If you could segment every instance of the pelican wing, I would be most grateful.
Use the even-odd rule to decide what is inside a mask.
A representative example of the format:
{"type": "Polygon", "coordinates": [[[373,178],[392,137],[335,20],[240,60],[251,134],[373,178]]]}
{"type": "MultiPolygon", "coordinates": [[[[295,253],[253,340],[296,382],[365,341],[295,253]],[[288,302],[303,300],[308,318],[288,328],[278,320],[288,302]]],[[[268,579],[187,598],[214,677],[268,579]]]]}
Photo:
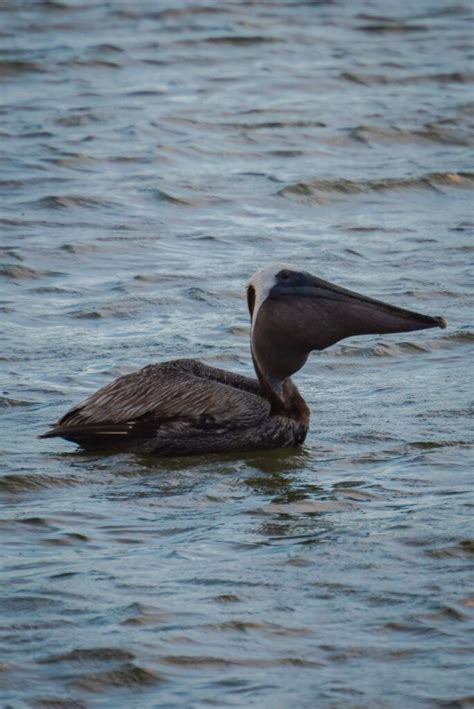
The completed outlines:
{"type": "Polygon", "coordinates": [[[223,429],[230,425],[236,428],[250,428],[269,413],[269,404],[262,396],[258,381],[205,365],[195,360],[176,360],[171,362],[149,365],[139,371],[123,376],[108,384],[66,413],[43,437],[60,436],[77,441],[93,437],[146,437],[154,435],[157,430],[183,431],[187,429],[223,429]]]}

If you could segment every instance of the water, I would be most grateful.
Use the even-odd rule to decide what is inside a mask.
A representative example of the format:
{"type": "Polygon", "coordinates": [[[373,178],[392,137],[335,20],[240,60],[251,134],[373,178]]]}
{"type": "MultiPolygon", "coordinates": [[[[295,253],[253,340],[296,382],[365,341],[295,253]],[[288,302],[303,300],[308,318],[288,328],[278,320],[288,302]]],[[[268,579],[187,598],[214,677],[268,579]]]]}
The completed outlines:
{"type": "Polygon", "coordinates": [[[472,706],[473,556],[474,552],[469,358],[474,340],[469,300],[473,185],[472,39],[468,4],[426,0],[416,3],[352,2],[137,0],[130,2],[4,0],[0,9],[2,361],[0,691],[4,707],[289,707],[463,707],[472,706]],[[312,427],[302,450],[163,460],[81,454],[68,442],[35,438],[73,403],[116,376],[153,361],[190,356],[243,373],[251,373],[244,282],[254,270],[274,260],[294,261],[321,277],[400,305],[450,319],[448,330],[349,340],[313,357],[297,380],[313,412],[312,427]]]}

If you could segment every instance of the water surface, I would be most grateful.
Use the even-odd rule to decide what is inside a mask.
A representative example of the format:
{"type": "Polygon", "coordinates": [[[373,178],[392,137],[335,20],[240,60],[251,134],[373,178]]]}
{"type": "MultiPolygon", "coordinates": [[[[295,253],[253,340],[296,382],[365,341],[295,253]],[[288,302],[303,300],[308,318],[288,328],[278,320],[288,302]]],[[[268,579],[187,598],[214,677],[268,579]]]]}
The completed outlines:
{"type": "Polygon", "coordinates": [[[350,2],[172,0],[123,2],[5,0],[0,9],[1,258],[2,366],[0,669],[0,697],[8,707],[291,707],[467,707],[472,705],[473,618],[472,369],[473,334],[470,301],[472,242],[473,48],[468,4],[425,0],[418,3],[350,2]],[[349,340],[313,357],[296,379],[314,413],[310,432],[303,449],[225,456],[161,460],[81,454],[65,441],[35,438],[71,405],[114,377],[154,361],[190,356],[249,375],[251,371],[244,283],[254,270],[274,260],[293,261],[324,278],[400,305],[450,319],[448,330],[349,340]]]}

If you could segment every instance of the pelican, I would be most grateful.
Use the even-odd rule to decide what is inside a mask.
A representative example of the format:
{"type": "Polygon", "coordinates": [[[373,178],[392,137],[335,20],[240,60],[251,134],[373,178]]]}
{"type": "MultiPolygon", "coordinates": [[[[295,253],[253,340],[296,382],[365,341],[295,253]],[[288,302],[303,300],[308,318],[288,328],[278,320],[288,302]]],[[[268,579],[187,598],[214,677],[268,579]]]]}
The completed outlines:
{"type": "Polygon", "coordinates": [[[271,264],[255,273],[247,284],[247,300],[251,323],[251,354],[257,378],[250,378],[206,365],[195,359],[180,359],[149,365],[136,372],[122,376],[103,387],[67,412],[42,438],[58,436],[78,444],[85,450],[121,451],[160,456],[255,450],[298,446],[304,442],[308,430],[310,414],[309,408],[290,377],[304,366],[311,351],[324,349],[349,336],[408,332],[436,327],[445,328],[447,323],[444,318],[425,315],[396,307],[337,286],[289,264],[271,264]]]}

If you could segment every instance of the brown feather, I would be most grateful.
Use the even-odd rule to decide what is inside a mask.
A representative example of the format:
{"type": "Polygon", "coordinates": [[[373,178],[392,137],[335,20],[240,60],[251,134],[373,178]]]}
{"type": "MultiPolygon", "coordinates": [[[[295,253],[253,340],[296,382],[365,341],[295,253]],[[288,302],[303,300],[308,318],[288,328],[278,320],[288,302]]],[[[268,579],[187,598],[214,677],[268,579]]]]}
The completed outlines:
{"type": "Polygon", "coordinates": [[[196,360],[176,360],[159,364],[149,365],[138,371],[119,378],[103,387],[65,414],[42,438],[59,436],[93,449],[110,448],[164,454],[203,452],[210,450],[228,450],[295,445],[295,438],[303,440],[308,425],[281,417],[271,417],[269,404],[256,380],[205,365],[196,360]]]}

